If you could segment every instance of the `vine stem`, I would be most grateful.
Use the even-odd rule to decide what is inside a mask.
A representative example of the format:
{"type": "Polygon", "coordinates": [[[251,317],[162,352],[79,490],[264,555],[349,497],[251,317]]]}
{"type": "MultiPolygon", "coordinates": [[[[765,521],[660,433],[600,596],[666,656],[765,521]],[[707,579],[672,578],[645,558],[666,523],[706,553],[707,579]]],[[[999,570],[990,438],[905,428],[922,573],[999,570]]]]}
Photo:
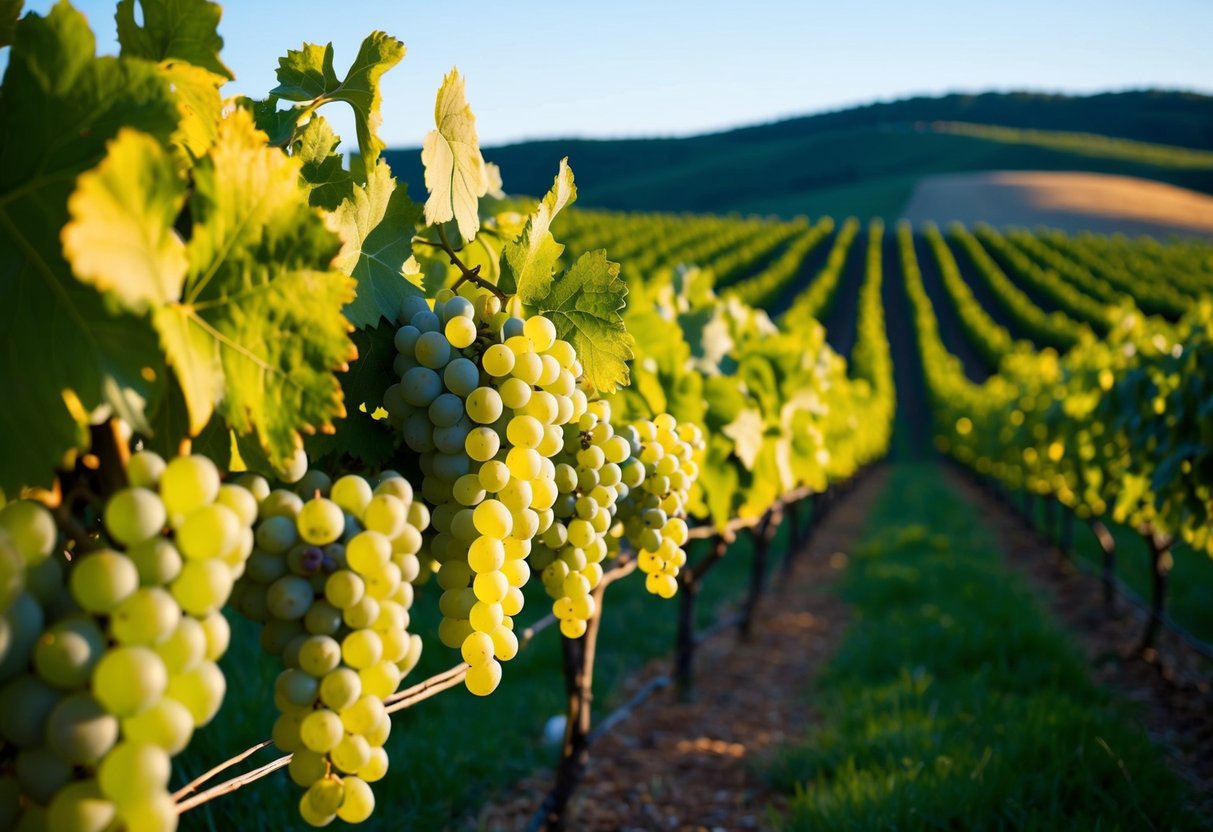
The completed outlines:
{"type": "Polygon", "coordinates": [[[464,264],[450,243],[442,226],[435,226],[441,242],[439,245],[450,258],[450,263],[460,269],[461,275],[452,288],[457,289],[464,283],[470,282],[493,293],[504,304],[507,300],[507,296],[493,283],[480,276],[480,266],[478,265],[470,268],[464,264]]]}

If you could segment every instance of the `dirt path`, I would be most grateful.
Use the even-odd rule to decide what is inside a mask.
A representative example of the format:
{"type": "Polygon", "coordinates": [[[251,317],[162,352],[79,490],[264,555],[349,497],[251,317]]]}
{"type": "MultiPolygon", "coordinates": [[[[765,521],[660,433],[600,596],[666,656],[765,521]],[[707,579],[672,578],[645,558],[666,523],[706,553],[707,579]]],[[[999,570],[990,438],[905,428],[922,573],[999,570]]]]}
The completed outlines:
{"type": "MultiPolygon", "coordinates": [[[[1095,680],[1133,702],[1151,739],[1167,752],[1172,769],[1190,785],[1199,813],[1213,817],[1213,667],[1178,638],[1164,630],[1159,639],[1157,651],[1148,661],[1130,652],[1139,639],[1146,620],[1144,614],[1120,598],[1113,615],[1104,607],[1102,582],[1094,575],[1076,568],[1059,550],[1032,530],[1006,505],[951,467],[947,475],[956,488],[975,504],[1002,544],[1011,565],[1023,572],[1040,589],[1052,613],[1066,625],[1088,657],[1095,680]]],[[[1087,532],[1078,524],[1075,534],[1087,532]]]]}
{"type": "MultiPolygon", "coordinates": [[[[778,808],[786,798],[767,791],[753,772],[754,764],[782,741],[799,736],[814,716],[805,699],[818,671],[835,652],[849,618],[846,608],[830,588],[846,562],[845,553],[858,542],[871,507],[888,478],[884,467],[875,469],[836,505],[799,555],[790,579],[777,579],[760,606],[750,641],[743,642],[728,632],[704,644],[697,655],[695,701],[681,704],[672,691],[653,699],[594,746],[590,766],[571,807],[568,829],[586,832],[645,830],[728,831],[766,828],[771,807],[778,808]]],[[[488,807],[479,818],[478,830],[522,830],[551,785],[551,772],[541,772],[521,783],[508,803],[488,807]]],[[[621,701],[656,675],[668,672],[668,658],[652,663],[626,685],[621,701]]]]}

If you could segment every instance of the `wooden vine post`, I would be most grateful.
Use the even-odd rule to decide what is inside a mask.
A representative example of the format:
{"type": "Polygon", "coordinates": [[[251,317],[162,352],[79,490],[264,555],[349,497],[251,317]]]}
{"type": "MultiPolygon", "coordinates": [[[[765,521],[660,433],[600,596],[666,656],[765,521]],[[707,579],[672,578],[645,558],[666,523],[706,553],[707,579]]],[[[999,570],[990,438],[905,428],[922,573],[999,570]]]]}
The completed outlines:
{"type": "Polygon", "coordinates": [[[803,543],[801,523],[801,517],[802,507],[812,504],[810,496],[789,505],[785,512],[789,527],[789,536],[787,545],[784,551],[780,567],[782,576],[786,577],[791,574],[795,557],[799,552],[803,543]]]}
{"type": "Polygon", "coordinates": [[[783,507],[778,504],[766,512],[759,524],[752,529],[753,551],[751,565],[749,589],[745,599],[738,627],[739,636],[747,640],[751,635],[754,615],[766,585],[767,557],[769,546],[782,522],[783,507]]]}
{"type": "Polygon", "coordinates": [[[1153,649],[1162,620],[1165,614],[1165,605],[1168,576],[1173,564],[1171,549],[1174,541],[1170,535],[1160,533],[1148,526],[1143,532],[1149,553],[1151,565],[1151,587],[1150,606],[1146,627],[1137,651],[1143,654],[1153,649]]]}
{"type": "Polygon", "coordinates": [[[1059,518],[1058,513],[1058,502],[1053,496],[1045,496],[1044,501],[1045,512],[1044,517],[1044,529],[1043,533],[1046,541],[1052,542],[1060,540],[1060,534],[1055,535],[1055,531],[1059,528],[1058,525],[1059,518]]]}
{"type": "Polygon", "coordinates": [[[695,563],[688,563],[679,573],[678,616],[674,663],[674,675],[679,697],[683,702],[693,698],[693,670],[695,651],[699,640],[695,631],[696,603],[703,578],[726,554],[730,540],[720,533],[712,539],[709,551],[695,563]]]}
{"type": "Polygon", "coordinates": [[[1104,523],[1097,518],[1093,517],[1088,520],[1088,524],[1097,540],[1102,553],[1102,567],[1103,599],[1106,610],[1110,613],[1115,611],[1116,582],[1115,558],[1116,554],[1116,541],[1104,523]]]}
{"type": "Polygon", "coordinates": [[[582,637],[574,639],[561,636],[563,676],[567,699],[565,731],[553,789],[544,804],[544,828],[550,832],[562,832],[566,827],[566,814],[568,805],[588,766],[593,693],[592,689],[597,637],[600,627],[605,589],[609,582],[604,580],[591,592],[597,606],[582,637]]]}
{"type": "Polygon", "coordinates": [[[1061,524],[1059,532],[1059,544],[1063,553],[1068,557],[1072,557],[1074,542],[1074,512],[1062,506],[1061,517],[1061,524]]]}

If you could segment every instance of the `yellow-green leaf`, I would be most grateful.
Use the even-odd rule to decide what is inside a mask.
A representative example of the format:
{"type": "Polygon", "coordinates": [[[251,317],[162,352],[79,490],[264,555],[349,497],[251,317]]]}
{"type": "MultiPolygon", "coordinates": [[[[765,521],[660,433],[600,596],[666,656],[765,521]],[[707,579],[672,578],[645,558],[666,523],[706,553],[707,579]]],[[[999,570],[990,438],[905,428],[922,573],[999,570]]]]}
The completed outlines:
{"type": "Polygon", "coordinates": [[[734,420],[722,429],[722,433],[734,442],[734,452],[741,461],[747,470],[752,470],[762,448],[765,426],[761,412],[752,408],[747,408],[740,411],[734,420]]]}
{"type": "Polygon", "coordinates": [[[585,380],[597,391],[608,394],[629,383],[628,361],[632,360],[634,340],[625,327],[621,314],[626,304],[627,287],[619,275],[620,265],[607,260],[605,251],[599,250],[584,254],[565,272],[551,283],[550,292],[527,311],[543,314],[553,321],[559,337],[572,343],[583,366],[585,380]]]}
{"type": "Polygon", "coordinates": [[[464,241],[472,240],[479,229],[478,199],[487,193],[490,183],[477,138],[474,115],[466,99],[464,78],[453,68],[444,79],[438,93],[435,109],[436,128],[425,137],[422,149],[422,160],[425,170],[425,183],[430,195],[425,204],[425,218],[428,226],[455,220],[464,241]]]}
{"type": "Polygon", "coordinates": [[[78,279],[115,296],[127,310],[141,315],[151,306],[160,306],[178,300],[187,270],[185,247],[173,227],[185,200],[185,184],[179,179],[169,155],[154,138],[134,130],[124,128],[108,146],[108,153],[100,165],[79,177],[77,187],[67,203],[72,219],[62,232],[64,251],[78,279]]]}
{"type": "Polygon", "coordinates": [[[352,276],[357,282],[357,296],[344,311],[353,326],[360,328],[376,326],[382,317],[395,321],[404,298],[421,294],[420,290],[404,276],[404,265],[412,253],[412,237],[422,212],[420,205],[409,200],[406,187],[394,179],[386,162],[381,159],[368,173],[366,186],[354,186],[352,193],[335,212],[334,217],[346,245],[334,264],[341,271],[352,276]]]}
{"type": "Polygon", "coordinates": [[[506,294],[517,294],[524,305],[533,305],[541,301],[550,291],[555,266],[565,248],[555,240],[550,231],[551,224],[558,213],[577,199],[573,175],[566,158],[562,159],[552,187],[529,219],[520,237],[505,246],[502,261],[502,277],[498,284],[506,294]]]}

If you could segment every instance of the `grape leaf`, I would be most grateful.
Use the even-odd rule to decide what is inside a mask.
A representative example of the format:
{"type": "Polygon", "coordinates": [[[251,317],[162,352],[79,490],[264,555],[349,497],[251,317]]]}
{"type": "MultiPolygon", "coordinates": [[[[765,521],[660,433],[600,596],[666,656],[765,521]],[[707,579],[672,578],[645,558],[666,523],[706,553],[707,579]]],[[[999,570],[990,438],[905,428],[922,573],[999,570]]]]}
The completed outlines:
{"type": "Polygon", "coordinates": [[[752,408],[745,408],[738,413],[734,420],[724,427],[721,432],[733,442],[735,453],[747,470],[753,470],[757,458],[763,446],[765,426],[761,412],[752,408]]]}
{"type": "Polygon", "coordinates": [[[90,213],[109,217],[106,223],[71,223],[62,233],[64,251],[78,279],[104,292],[113,292],[128,311],[142,315],[151,306],[161,306],[179,299],[188,266],[184,244],[173,227],[185,201],[185,190],[171,161],[154,138],[125,127],[110,144],[104,163],[79,177],[77,188],[68,201],[68,211],[75,216],[90,213]]]}
{"type": "Polygon", "coordinates": [[[740,487],[740,477],[735,466],[730,460],[732,448],[728,440],[718,434],[709,436],[704,462],[699,467],[699,475],[696,481],[695,488],[700,491],[708,509],[711,520],[717,528],[724,528],[733,518],[734,501],[740,487]]]}
{"type": "Polygon", "coordinates": [[[14,33],[23,5],[23,0],[0,0],[0,47],[9,46],[12,42],[14,33]]]}
{"type": "Polygon", "coordinates": [[[77,175],[97,163],[120,126],[127,123],[166,143],[179,118],[168,85],[152,64],[113,57],[95,58],[95,42],[84,17],[66,3],[56,5],[46,18],[30,12],[17,25],[0,96],[0,332],[4,333],[4,347],[0,354],[0,385],[15,393],[0,410],[0,435],[17,437],[0,456],[0,488],[12,493],[23,485],[47,485],[64,454],[87,443],[79,422],[104,404],[137,426],[144,422],[144,406],[156,395],[158,351],[153,329],[133,316],[110,309],[96,290],[75,280],[62,254],[59,232],[68,218],[67,202],[77,175]]]}
{"type": "Polygon", "coordinates": [[[216,30],[223,11],[220,6],[207,0],[138,0],[142,14],[143,26],[135,21],[135,0],[119,0],[116,15],[118,35],[122,56],[143,58],[154,62],[169,61],[183,61],[227,80],[233,80],[235,76],[219,57],[224,42],[216,30]]]}
{"type": "Polygon", "coordinates": [[[350,275],[357,281],[357,295],[345,310],[346,316],[355,327],[374,327],[382,317],[395,322],[404,298],[421,294],[420,290],[403,275],[403,267],[412,252],[412,237],[422,212],[420,206],[409,199],[406,186],[395,181],[386,162],[381,159],[369,172],[366,186],[354,186],[351,196],[336,210],[334,216],[345,244],[334,264],[337,269],[350,275]]]}
{"type": "Polygon", "coordinates": [[[235,103],[251,113],[258,129],[266,133],[272,145],[284,147],[291,141],[296,129],[298,121],[306,111],[304,107],[290,107],[279,111],[278,106],[280,99],[275,96],[270,96],[265,99],[257,100],[242,96],[235,98],[235,103]]]}
{"type": "MultiPolygon", "coordinates": [[[[181,437],[189,436],[188,411],[180,386],[167,366],[161,366],[166,382],[161,386],[162,396],[149,407],[149,435],[142,438],[145,447],[167,458],[179,453],[181,437]]],[[[233,438],[223,419],[216,415],[190,442],[191,453],[203,455],[210,459],[222,470],[230,470],[233,438]]]]}
{"type": "Polygon", "coordinates": [[[742,504],[738,511],[738,516],[746,519],[759,517],[770,507],[781,494],[792,487],[790,476],[790,456],[786,441],[780,440],[765,443],[754,460],[752,481],[745,491],[742,504]]]}
{"type": "Polygon", "coordinates": [[[478,199],[486,194],[490,183],[478,142],[474,115],[466,99],[464,78],[453,68],[444,79],[438,93],[435,109],[436,129],[426,135],[421,152],[425,173],[425,183],[430,195],[425,204],[426,225],[434,225],[455,220],[465,241],[471,241],[479,229],[478,199]]]}
{"type": "Polygon", "coordinates": [[[293,155],[301,161],[301,178],[309,190],[309,203],[329,211],[334,211],[345,201],[353,196],[355,185],[353,178],[344,165],[342,155],[336,152],[341,140],[331,128],[326,119],[318,115],[312,117],[295,138],[292,151],[293,155]]]}
{"type": "Polygon", "coordinates": [[[183,62],[166,62],[158,66],[175,92],[181,122],[172,137],[172,143],[179,152],[179,161],[183,169],[191,166],[194,161],[202,156],[217,139],[222,109],[222,101],[219,91],[223,78],[208,71],[183,62]]]}
{"type": "Polygon", "coordinates": [[[572,172],[566,158],[562,159],[552,187],[528,220],[520,237],[506,244],[501,258],[502,276],[497,285],[507,294],[516,294],[524,305],[532,305],[547,295],[550,290],[556,263],[566,247],[555,240],[550,230],[551,223],[561,210],[576,200],[576,189],[572,172]]]}
{"type": "Polygon", "coordinates": [[[619,275],[620,265],[607,260],[605,251],[600,250],[585,253],[565,272],[553,281],[546,296],[535,301],[532,310],[549,318],[554,323],[559,337],[573,345],[583,366],[585,380],[597,391],[608,394],[629,383],[628,361],[632,359],[634,340],[625,327],[621,314],[626,304],[627,287],[619,275]]]}
{"type": "Polygon", "coordinates": [[[713,375],[704,380],[703,395],[706,403],[705,426],[709,433],[715,433],[737,418],[745,404],[745,395],[739,379],[734,376],[713,375]]]}
{"type": "Polygon", "coordinates": [[[386,421],[374,419],[371,414],[381,405],[386,380],[394,379],[394,361],[398,353],[395,346],[395,325],[383,324],[375,328],[356,330],[352,336],[358,351],[358,360],[352,363],[350,370],[339,377],[348,414],[335,422],[335,433],[319,434],[307,438],[304,444],[311,461],[330,454],[348,457],[369,468],[381,468],[392,458],[400,436],[386,421]]]}
{"type": "Polygon", "coordinates": [[[369,166],[375,162],[385,146],[377,131],[382,120],[380,82],[381,76],[404,58],[405,47],[400,41],[378,30],[364,39],[353,63],[343,80],[337,78],[333,65],[333,47],[305,43],[301,50],[291,50],[280,60],[277,72],[278,84],[271,92],[271,96],[291,101],[308,102],[314,107],[330,101],[342,101],[350,105],[355,114],[355,123],[360,153],[369,166]]]}
{"type": "MultiPolygon", "coordinates": [[[[269,147],[245,110],[237,110],[221,124],[218,141],[194,170],[194,187],[189,203],[193,235],[185,245],[186,262],[164,256],[158,240],[147,239],[145,270],[170,269],[154,280],[127,265],[137,254],[130,250],[123,259],[93,256],[80,247],[110,231],[133,246],[135,239],[121,233],[124,217],[113,212],[118,203],[132,216],[160,216],[156,207],[167,201],[164,177],[131,174],[129,168],[139,160],[149,169],[169,165],[166,153],[132,133],[122,133],[99,168],[85,176],[71,203],[72,220],[64,233],[81,274],[130,311],[152,308],[152,320],[185,398],[191,435],[206,427],[216,409],[232,429],[242,436],[255,432],[269,460],[277,465],[292,457],[302,433],[331,427],[332,418],[344,416],[339,383],[333,374],[356,356],[341,309],[352,297],[353,281],[328,268],[340,245],[320,214],[308,205],[306,192],[299,184],[299,161],[269,147]],[[107,184],[121,184],[130,192],[120,199],[104,191],[107,184]],[[154,204],[141,211],[130,208],[141,200],[154,204]],[[181,299],[170,296],[180,286],[181,299]]],[[[176,180],[182,194],[186,183],[176,180]]]]}

